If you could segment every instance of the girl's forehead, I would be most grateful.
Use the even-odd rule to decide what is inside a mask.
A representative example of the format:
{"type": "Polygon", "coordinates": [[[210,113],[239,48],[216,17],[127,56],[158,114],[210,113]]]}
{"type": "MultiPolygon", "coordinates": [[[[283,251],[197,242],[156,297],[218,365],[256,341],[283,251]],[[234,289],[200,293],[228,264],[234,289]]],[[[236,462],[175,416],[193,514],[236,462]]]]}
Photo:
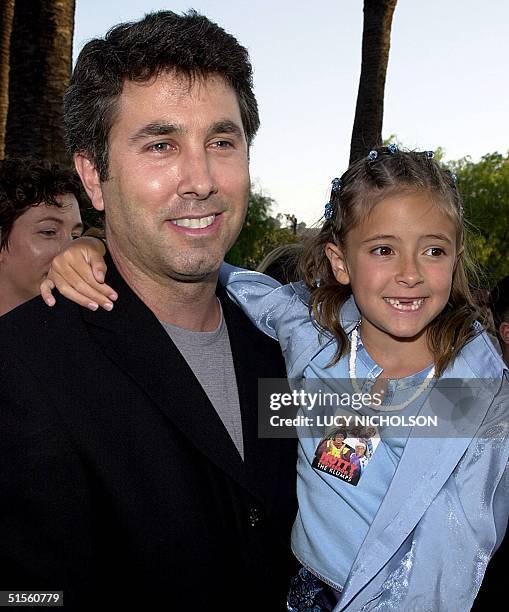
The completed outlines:
{"type": "Polygon", "coordinates": [[[457,233],[457,227],[451,218],[430,194],[426,192],[414,192],[405,194],[392,195],[380,200],[351,231],[359,235],[373,234],[390,235],[412,235],[445,234],[454,239],[457,233]]]}

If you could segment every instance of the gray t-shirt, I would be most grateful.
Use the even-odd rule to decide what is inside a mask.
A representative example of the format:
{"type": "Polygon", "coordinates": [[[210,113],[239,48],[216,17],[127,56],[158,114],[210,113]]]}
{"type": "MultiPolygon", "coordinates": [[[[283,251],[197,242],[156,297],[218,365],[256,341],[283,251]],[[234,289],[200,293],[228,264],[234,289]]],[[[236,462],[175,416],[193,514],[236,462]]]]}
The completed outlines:
{"type": "Polygon", "coordinates": [[[217,329],[210,332],[200,332],[185,329],[160,321],[163,327],[185,359],[201,385],[222,421],[234,443],[240,455],[244,460],[244,454],[241,416],[237,384],[227,327],[221,309],[221,318],[217,329]]]}

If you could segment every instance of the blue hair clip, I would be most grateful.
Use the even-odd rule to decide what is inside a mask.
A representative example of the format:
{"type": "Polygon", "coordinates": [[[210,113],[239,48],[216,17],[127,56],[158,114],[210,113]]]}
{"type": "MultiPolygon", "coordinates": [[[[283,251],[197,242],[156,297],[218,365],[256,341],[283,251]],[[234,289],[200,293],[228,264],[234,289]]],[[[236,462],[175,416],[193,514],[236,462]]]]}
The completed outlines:
{"type": "Polygon", "coordinates": [[[324,217],[327,221],[331,220],[334,212],[334,205],[330,202],[328,202],[325,206],[324,217]]]}
{"type": "Polygon", "coordinates": [[[398,152],[398,148],[396,144],[392,143],[387,146],[388,153],[394,154],[398,152]]]}
{"type": "Polygon", "coordinates": [[[434,152],[432,151],[426,151],[424,152],[426,156],[428,159],[432,159],[434,156],[434,152]]]}
{"type": "Polygon", "coordinates": [[[451,177],[454,183],[457,183],[458,179],[457,175],[455,173],[451,173],[451,177]]]}
{"type": "Polygon", "coordinates": [[[341,179],[337,178],[334,178],[332,181],[332,191],[335,192],[339,191],[342,185],[341,179]]]}
{"type": "Polygon", "coordinates": [[[367,159],[370,161],[374,161],[378,156],[378,152],[375,150],[371,150],[368,154],[367,159]]]}

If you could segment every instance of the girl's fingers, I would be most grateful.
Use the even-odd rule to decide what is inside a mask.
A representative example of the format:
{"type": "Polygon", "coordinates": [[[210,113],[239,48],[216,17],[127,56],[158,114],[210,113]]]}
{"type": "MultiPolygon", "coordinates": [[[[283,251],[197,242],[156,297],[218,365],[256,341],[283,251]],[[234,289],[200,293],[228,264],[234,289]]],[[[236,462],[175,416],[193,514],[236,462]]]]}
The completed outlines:
{"type": "Polygon", "coordinates": [[[89,267],[87,278],[84,278],[71,268],[67,268],[64,276],[54,270],[50,270],[48,277],[54,284],[58,291],[67,298],[79,304],[92,310],[96,310],[100,306],[109,311],[113,309],[113,304],[108,295],[114,291],[107,285],[98,283],[93,276],[89,267]]]}
{"type": "Polygon", "coordinates": [[[100,306],[110,311],[118,295],[112,288],[104,283],[105,275],[107,268],[103,258],[105,247],[101,240],[90,237],[83,237],[76,240],[63,251],[53,259],[47,278],[41,286],[41,294],[48,305],[52,305],[56,302],[52,294],[52,289],[57,288],[60,293],[69,299],[85,307],[95,310],[100,306]]]}
{"type": "Polygon", "coordinates": [[[53,281],[49,279],[45,279],[40,286],[40,292],[43,299],[47,305],[51,307],[55,305],[56,301],[51,291],[55,288],[53,281]]]}

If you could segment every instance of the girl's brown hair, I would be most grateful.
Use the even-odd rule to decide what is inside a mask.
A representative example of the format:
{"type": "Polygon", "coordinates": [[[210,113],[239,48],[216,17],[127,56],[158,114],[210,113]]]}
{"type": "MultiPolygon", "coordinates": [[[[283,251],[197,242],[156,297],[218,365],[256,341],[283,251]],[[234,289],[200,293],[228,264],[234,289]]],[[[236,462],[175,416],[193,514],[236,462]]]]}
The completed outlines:
{"type": "Polygon", "coordinates": [[[474,301],[469,285],[469,278],[477,279],[475,268],[466,250],[463,211],[454,175],[439,165],[430,152],[401,151],[392,147],[372,151],[368,157],[354,162],[342,176],[340,189],[332,189],[330,203],[331,217],[325,221],[320,231],[307,240],[300,262],[300,272],[310,292],[310,311],[320,330],[334,334],[338,347],[330,366],[336,363],[348,350],[349,340],[340,323],[339,314],[341,308],[351,294],[351,285],[342,285],[337,282],[325,253],[326,243],[334,243],[344,250],[347,233],[364,220],[381,200],[396,194],[425,191],[431,196],[434,202],[453,222],[456,228],[456,243],[457,259],[453,274],[450,298],[446,307],[428,326],[427,341],[434,358],[437,378],[452,363],[464,344],[476,334],[474,323],[477,319],[483,319],[483,314],[474,301]]]}

